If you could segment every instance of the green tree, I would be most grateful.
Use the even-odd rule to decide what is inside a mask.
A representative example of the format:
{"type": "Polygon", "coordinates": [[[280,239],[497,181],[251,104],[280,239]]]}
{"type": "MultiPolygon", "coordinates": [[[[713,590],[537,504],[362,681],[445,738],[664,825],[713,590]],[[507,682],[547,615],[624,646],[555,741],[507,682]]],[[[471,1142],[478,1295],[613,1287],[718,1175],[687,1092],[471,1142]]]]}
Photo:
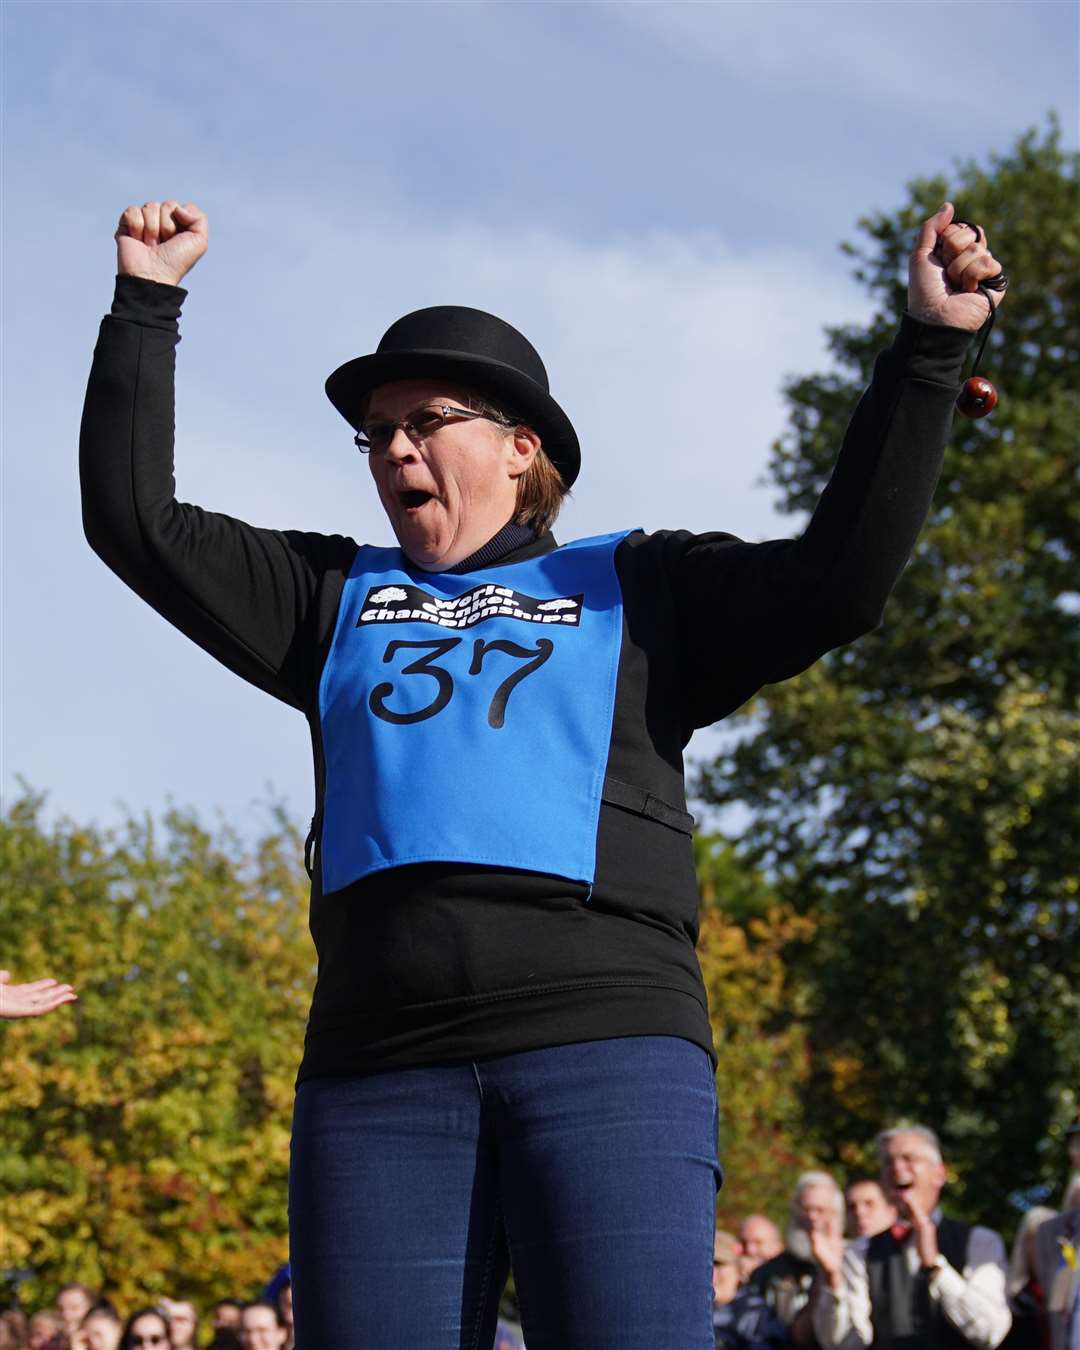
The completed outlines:
{"type": "Polygon", "coordinates": [[[828,330],[837,371],[793,380],[786,387],[790,426],[774,448],[771,471],[788,513],[810,510],[829,473],[848,415],[903,307],[906,260],[918,224],[946,198],[958,202],[958,215],[980,222],[1014,280],[982,364],[1002,394],[994,416],[978,423],[957,419],[930,520],[877,632],[832,654],[796,680],[764,690],[735,720],[747,733],[703,773],[701,793],[711,803],[743,802],[755,813],[740,850],[745,859],[766,869],[781,899],[816,922],[815,938],[790,952],[799,976],[814,991],[806,1023],[812,1049],[805,1114],[826,1158],[856,1166],[876,1129],[903,1116],[938,1127],[954,1170],[952,1207],[1009,1225],[1008,1195],[1058,1188],[1064,1158],[1059,1141],[1080,1081],[1080,794],[1078,788],[1077,474],[1080,439],[1080,207],[1076,156],[1065,153],[1054,122],[983,166],[960,164],[953,180],[918,180],[901,209],[860,220],[861,243],[844,245],[877,308],[869,325],[828,330]]]}
{"type": "Polygon", "coordinates": [[[0,820],[0,916],[4,963],[19,980],[51,975],[75,984],[80,1000],[41,1019],[0,1024],[0,1268],[34,1271],[23,1295],[33,1305],[51,1299],[62,1280],[77,1279],[104,1289],[124,1307],[168,1292],[202,1300],[256,1292],[287,1253],[286,1186],[293,1083],[313,975],[313,952],[305,928],[306,890],[295,832],[279,821],[250,853],[226,832],[211,837],[191,816],[172,812],[161,826],[133,819],[117,834],[42,821],[40,799],[27,795],[0,820]]]}

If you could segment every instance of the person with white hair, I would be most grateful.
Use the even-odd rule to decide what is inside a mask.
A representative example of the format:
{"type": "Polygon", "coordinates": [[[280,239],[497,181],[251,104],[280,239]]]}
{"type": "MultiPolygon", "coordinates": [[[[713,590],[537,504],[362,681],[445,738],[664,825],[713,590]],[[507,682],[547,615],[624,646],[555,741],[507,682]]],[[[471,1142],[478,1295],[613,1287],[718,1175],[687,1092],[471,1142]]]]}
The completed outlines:
{"type": "Polygon", "coordinates": [[[757,1268],[750,1278],[788,1331],[789,1338],[795,1345],[806,1348],[814,1344],[809,1304],[818,1269],[815,1253],[815,1239],[819,1235],[842,1242],[845,1207],[843,1192],[832,1176],[823,1171],[807,1171],[800,1176],[793,1192],[784,1251],[757,1268]]]}
{"type": "Polygon", "coordinates": [[[937,1136],[925,1126],[911,1125],[884,1130],[876,1139],[884,1190],[898,1211],[899,1221],[883,1233],[851,1242],[840,1260],[823,1263],[823,1283],[813,1311],[814,1333],[824,1350],[985,1350],[995,1350],[1010,1329],[1011,1315],[1007,1298],[1004,1243],[996,1231],[943,1217],[938,1202],[947,1177],[937,1136]]]}

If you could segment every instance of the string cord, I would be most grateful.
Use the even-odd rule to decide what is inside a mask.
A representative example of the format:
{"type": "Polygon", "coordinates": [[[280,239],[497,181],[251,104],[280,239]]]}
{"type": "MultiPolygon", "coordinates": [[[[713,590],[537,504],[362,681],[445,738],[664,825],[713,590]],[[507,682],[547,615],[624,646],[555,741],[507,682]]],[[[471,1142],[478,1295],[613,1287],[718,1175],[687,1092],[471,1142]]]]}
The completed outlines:
{"type": "Polygon", "coordinates": [[[984,353],[988,339],[993,328],[997,307],[994,302],[993,296],[985,285],[980,284],[978,289],[985,297],[989,305],[989,314],[982,328],[982,338],[972,368],[972,378],[976,374],[984,353]]]}

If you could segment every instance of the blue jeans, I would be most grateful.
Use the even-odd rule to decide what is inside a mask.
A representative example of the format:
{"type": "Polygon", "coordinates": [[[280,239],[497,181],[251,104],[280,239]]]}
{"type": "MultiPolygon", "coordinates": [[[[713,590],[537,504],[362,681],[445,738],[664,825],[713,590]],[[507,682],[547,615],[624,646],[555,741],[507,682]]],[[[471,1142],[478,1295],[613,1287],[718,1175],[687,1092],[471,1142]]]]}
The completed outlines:
{"type": "Polygon", "coordinates": [[[527,1350],[713,1350],[711,1266],[716,1192],[720,1176],[716,1152],[717,1108],[711,1063],[701,1047],[675,1037],[632,1037],[574,1044],[457,1064],[303,1082],[296,1096],[290,1181],[290,1239],[297,1350],[491,1350],[498,1302],[512,1260],[527,1350]]]}

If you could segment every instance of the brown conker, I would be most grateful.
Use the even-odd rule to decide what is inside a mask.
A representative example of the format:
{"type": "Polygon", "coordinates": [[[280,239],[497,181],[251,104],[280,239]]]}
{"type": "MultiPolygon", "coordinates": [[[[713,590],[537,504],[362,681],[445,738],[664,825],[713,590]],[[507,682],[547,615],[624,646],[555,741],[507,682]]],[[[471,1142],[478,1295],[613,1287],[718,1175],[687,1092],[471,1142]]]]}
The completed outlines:
{"type": "Polygon", "coordinates": [[[957,408],[961,415],[973,419],[979,419],[991,413],[998,403],[998,394],[993,384],[982,376],[973,376],[966,381],[956,401],[957,408]]]}

